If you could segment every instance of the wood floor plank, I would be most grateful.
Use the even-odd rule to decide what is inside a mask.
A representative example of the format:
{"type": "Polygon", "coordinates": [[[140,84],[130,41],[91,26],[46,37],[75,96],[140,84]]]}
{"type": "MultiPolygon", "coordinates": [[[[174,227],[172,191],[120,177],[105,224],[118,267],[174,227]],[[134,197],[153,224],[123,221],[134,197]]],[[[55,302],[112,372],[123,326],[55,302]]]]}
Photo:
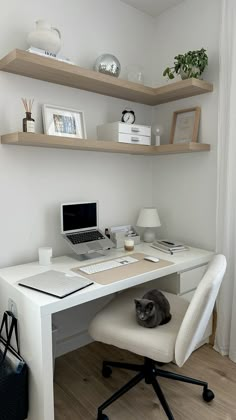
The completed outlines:
{"type": "MultiPolygon", "coordinates": [[[[97,407],[115,391],[133,377],[136,373],[114,368],[112,378],[103,378],[101,374],[102,360],[128,361],[135,363],[142,363],[142,358],[132,353],[99,343],[91,343],[89,345],[56,359],[55,384],[55,420],[96,420],[97,414],[97,407]]],[[[222,357],[209,346],[205,345],[194,353],[181,369],[173,364],[163,366],[163,369],[194,377],[207,382],[217,396],[212,403],[208,404],[203,401],[201,387],[160,378],[160,384],[176,420],[236,420],[236,365],[226,357],[222,357]]],[[[142,382],[105,410],[111,420],[166,420],[166,417],[151,386],[142,382]]]]}

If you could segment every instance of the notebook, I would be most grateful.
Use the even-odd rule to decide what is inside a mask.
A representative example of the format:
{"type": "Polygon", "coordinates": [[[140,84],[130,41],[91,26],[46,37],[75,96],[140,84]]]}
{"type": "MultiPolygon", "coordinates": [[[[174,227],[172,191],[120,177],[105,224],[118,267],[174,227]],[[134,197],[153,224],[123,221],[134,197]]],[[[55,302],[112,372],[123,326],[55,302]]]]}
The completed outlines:
{"type": "Polygon", "coordinates": [[[67,296],[91,285],[94,283],[85,278],[73,275],[74,274],[67,274],[54,270],[51,270],[32,276],[22,280],[17,283],[21,286],[28,288],[47,294],[54,296],[54,297],[63,298],[67,296]]]}

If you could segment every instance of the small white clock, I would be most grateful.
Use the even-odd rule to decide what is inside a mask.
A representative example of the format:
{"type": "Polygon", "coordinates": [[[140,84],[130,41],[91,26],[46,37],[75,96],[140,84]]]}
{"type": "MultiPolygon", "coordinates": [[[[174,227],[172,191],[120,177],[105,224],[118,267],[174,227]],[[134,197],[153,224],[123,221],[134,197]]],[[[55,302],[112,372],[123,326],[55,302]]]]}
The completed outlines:
{"type": "Polygon", "coordinates": [[[122,113],[121,123],[122,122],[129,124],[133,124],[135,121],[135,115],[134,111],[133,111],[130,109],[125,109],[122,113]]]}

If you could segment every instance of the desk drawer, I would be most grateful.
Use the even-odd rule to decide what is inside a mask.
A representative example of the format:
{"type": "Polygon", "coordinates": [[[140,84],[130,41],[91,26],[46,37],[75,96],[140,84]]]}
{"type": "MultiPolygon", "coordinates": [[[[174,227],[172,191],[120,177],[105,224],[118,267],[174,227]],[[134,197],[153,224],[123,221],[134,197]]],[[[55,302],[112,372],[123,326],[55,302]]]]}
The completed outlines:
{"type": "Polygon", "coordinates": [[[186,271],[171,274],[152,281],[144,285],[151,288],[157,288],[167,292],[172,293],[178,295],[182,295],[192,291],[196,289],[202,278],[206,270],[207,265],[203,265],[186,271]]]}
{"type": "Polygon", "coordinates": [[[179,289],[179,293],[182,294],[197,288],[197,287],[203,276],[206,270],[207,266],[205,265],[187,271],[181,272],[179,274],[180,278],[179,289]]]}

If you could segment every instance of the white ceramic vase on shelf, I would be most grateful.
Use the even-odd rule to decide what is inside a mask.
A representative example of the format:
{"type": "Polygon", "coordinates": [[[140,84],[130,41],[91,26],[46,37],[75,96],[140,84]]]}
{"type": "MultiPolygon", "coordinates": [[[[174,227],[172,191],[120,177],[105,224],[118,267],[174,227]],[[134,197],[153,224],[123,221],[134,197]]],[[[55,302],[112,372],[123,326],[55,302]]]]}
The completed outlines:
{"type": "Polygon", "coordinates": [[[44,20],[39,20],[37,21],[36,22],[36,29],[28,34],[28,38],[27,39],[29,46],[42,49],[52,53],[57,54],[61,47],[61,36],[60,31],[56,28],[52,27],[51,24],[44,20]]]}
{"type": "MultiPolygon", "coordinates": [[[[192,72],[199,72],[199,68],[195,66],[191,67],[193,68],[190,68],[188,72],[186,72],[181,68],[179,73],[181,77],[182,80],[185,80],[190,78],[189,74],[192,72]]],[[[198,79],[202,80],[204,76],[200,75],[199,74],[198,79]]]]}

